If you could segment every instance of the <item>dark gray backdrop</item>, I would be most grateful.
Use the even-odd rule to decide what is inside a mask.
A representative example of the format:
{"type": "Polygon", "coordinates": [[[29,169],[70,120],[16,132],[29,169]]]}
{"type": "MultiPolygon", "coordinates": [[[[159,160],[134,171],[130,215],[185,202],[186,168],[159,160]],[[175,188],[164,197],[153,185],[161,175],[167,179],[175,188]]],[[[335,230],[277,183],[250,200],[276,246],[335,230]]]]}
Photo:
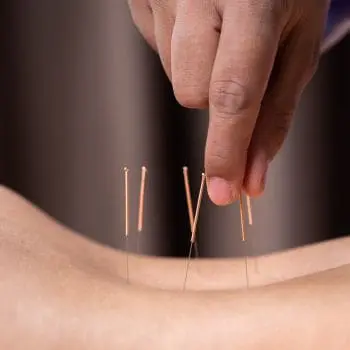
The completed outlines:
{"type": "MultiPolygon", "coordinates": [[[[194,196],[199,184],[207,122],[207,113],[187,110],[178,106],[156,56],[145,44],[131,22],[125,1],[109,0],[60,0],[13,0],[1,4],[1,122],[0,173],[2,182],[18,191],[65,224],[93,238],[116,247],[122,247],[123,229],[123,165],[129,165],[131,180],[132,230],[136,231],[137,199],[141,165],[148,165],[150,176],[146,196],[146,218],[141,250],[146,253],[181,256],[187,253],[189,232],[182,178],[182,165],[189,165],[194,196]]],[[[271,168],[266,195],[253,203],[255,227],[248,230],[251,253],[261,253],[296,246],[348,233],[350,228],[348,196],[350,192],[349,148],[350,76],[350,42],[348,38],[322,59],[319,71],[305,93],[288,141],[271,168]]],[[[239,215],[237,205],[222,209],[213,207],[205,196],[198,234],[201,256],[229,256],[243,254],[239,230],[239,215]]]]}

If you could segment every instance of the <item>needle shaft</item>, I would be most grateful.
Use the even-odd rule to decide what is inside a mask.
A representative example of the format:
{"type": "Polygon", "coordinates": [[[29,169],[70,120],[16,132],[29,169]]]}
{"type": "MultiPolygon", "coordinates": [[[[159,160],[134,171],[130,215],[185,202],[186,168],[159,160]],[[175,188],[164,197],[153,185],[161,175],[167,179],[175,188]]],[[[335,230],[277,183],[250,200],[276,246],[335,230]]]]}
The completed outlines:
{"type": "Polygon", "coordinates": [[[190,263],[192,251],[193,246],[195,242],[196,237],[196,233],[199,216],[199,211],[201,204],[202,200],[205,181],[205,175],[206,174],[202,173],[201,185],[200,187],[196,208],[196,210],[193,222],[191,240],[190,249],[187,261],[186,267],[185,280],[184,278],[183,290],[185,290],[188,277],[188,274],[190,263]]]}
{"type": "Polygon", "coordinates": [[[128,245],[129,227],[129,208],[128,187],[128,175],[129,169],[126,167],[124,167],[124,174],[125,194],[125,240],[126,260],[126,277],[128,284],[129,282],[129,249],[128,245]]]}

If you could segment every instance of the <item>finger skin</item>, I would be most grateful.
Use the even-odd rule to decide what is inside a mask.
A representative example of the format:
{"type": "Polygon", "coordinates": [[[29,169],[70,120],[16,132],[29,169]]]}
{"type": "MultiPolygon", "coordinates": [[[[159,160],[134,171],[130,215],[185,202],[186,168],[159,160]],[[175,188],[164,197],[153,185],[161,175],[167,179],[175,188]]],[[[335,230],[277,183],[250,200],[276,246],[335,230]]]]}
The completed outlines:
{"type": "Polygon", "coordinates": [[[132,18],[135,25],[146,41],[151,46],[153,50],[157,50],[156,42],[154,32],[154,26],[152,10],[147,0],[128,0],[128,2],[132,18]]]}
{"type": "Polygon", "coordinates": [[[219,40],[219,31],[221,20],[215,7],[212,1],[204,0],[182,1],[177,9],[177,16],[172,39],[172,82],[175,95],[179,103],[184,106],[190,108],[208,108],[209,90],[210,79],[219,40]]]}
{"type": "Polygon", "coordinates": [[[211,78],[209,98],[210,110],[210,117],[205,158],[206,173],[209,179],[208,184],[209,196],[215,204],[222,205],[230,204],[239,197],[245,172],[247,152],[265,91],[273,65],[282,28],[280,20],[270,9],[263,6],[258,6],[253,0],[232,6],[227,6],[223,12],[223,23],[219,46],[211,78]]]}
{"type": "Polygon", "coordinates": [[[260,112],[255,128],[249,151],[249,160],[247,166],[244,186],[247,193],[253,197],[259,196],[263,193],[266,183],[266,174],[269,164],[278,152],[287,136],[295,110],[304,89],[316,71],[321,49],[322,35],[324,30],[327,11],[327,1],[317,11],[322,12],[316,16],[319,20],[315,22],[314,18],[310,21],[311,15],[303,18],[309,18],[309,20],[301,20],[294,28],[284,42],[281,43],[269,84],[263,100],[260,112]]]}
{"type": "Polygon", "coordinates": [[[171,8],[167,6],[166,2],[163,2],[153,5],[154,25],[154,34],[158,53],[163,67],[170,81],[172,81],[171,58],[171,42],[173,33],[173,29],[175,21],[175,17],[174,13],[171,8]]]}

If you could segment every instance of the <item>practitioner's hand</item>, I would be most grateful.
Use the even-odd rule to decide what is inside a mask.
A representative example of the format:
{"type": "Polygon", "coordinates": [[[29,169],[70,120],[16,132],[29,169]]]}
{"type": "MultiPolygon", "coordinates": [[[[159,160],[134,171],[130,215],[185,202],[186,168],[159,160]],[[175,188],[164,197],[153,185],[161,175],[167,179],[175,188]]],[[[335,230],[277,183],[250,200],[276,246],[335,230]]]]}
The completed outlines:
{"type": "Polygon", "coordinates": [[[218,205],[229,204],[237,198],[242,186],[250,196],[259,195],[264,189],[266,174],[269,164],[280,148],[287,134],[295,108],[303,89],[312,76],[317,65],[329,4],[327,0],[139,0],[128,0],[135,23],[150,45],[158,52],[165,70],[172,83],[177,100],[184,106],[192,108],[210,108],[210,118],[205,157],[205,166],[208,177],[208,188],[211,199],[218,205]]]}

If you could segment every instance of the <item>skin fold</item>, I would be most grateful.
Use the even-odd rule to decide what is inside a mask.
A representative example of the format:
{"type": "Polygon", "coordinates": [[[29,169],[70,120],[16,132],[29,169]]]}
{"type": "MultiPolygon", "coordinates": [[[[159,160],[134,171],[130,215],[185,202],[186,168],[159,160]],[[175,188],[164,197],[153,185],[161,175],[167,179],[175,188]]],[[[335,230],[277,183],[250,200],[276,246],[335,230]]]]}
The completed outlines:
{"type": "Polygon", "coordinates": [[[350,347],[349,326],[350,303],[348,295],[350,291],[350,240],[345,238],[261,257],[249,258],[250,289],[245,289],[244,262],[240,259],[201,259],[191,262],[187,290],[182,292],[182,286],[186,262],[182,259],[157,258],[133,255],[129,256],[130,268],[130,284],[125,281],[125,254],[103,246],[85,238],[61,225],[6,188],[0,188],[0,325],[0,349],[188,349],[320,349],[346,349],[350,347]]]}

